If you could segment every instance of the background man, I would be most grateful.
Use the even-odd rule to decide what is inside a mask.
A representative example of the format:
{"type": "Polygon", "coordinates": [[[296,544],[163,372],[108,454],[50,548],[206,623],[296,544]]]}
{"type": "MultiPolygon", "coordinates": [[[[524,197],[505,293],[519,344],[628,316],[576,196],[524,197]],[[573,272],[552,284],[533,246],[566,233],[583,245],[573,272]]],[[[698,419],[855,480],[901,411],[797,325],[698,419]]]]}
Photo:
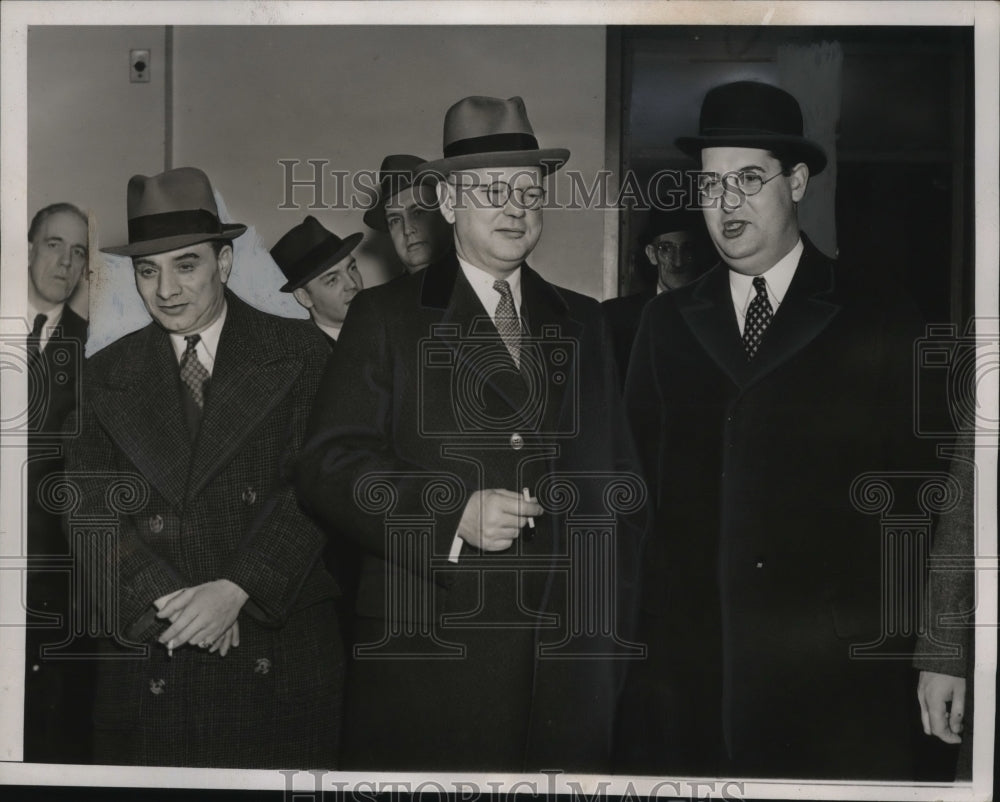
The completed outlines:
{"type": "Polygon", "coordinates": [[[291,292],[299,304],[308,310],[313,321],[325,336],[331,348],[335,345],[352,301],[363,288],[363,280],[352,252],[363,238],[363,234],[355,233],[343,240],[323,227],[314,217],[308,215],[302,223],[294,227],[281,238],[271,250],[271,255],[287,279],[287,283],[281,288],[281,292],[291,292]]]}
{"type": "Polygon", "coordinates": [[[395,251],[408,273],[414,273],[443,257],[452,246],[451,227],[438,208],[434,186],[430,183],[413,184],[415,173],[426,161],[420,157],[404,154],[393,154],[385,157],[380,168],[378,194],[373,205],[364,215],[364,223],[372,228],[389,234],[395,251]]]}
{"type": "MultiPolygon", "coordinates": [[[[621,730],[625,770],[646,773],[886,779],[912,777],[913,682],[904,659],[851,659],[850,646],[878,642],[882,634],[881,521],[852,502],[852,483],[865,472],[921,469],[912,434],[912,349],[922,329],[899,288],[886,288],[823,257],[799,231],[796,206],[827,159],[820,146],[803,137],[799,104],[785,91],[754,81],[715,87],[703,100],[699,136],[677,140],[707,172],[705,223],[722,261],[699,281],[651,300],[643,315],[627,377],[626,404],[656,505],[656,527],[644,559],[644,617],[640,628],[651,657],[630,675],[621,730]]],[[[885,643],[903,655],[909,643],[885,643]]]]}
{"type": "Polygon", "coordinates": [[[87,361],[79,438],[70,446],[67,462],[83,492],[78,515],[117,513],[117,544],[93,565],[92,587],[115,589],[117,605],[104,610],[115,639],[99,664],[95,716],[95,757],[101,763],[262,768],[295,765],[328,765],[335,760],[343,661],[333,607],[336,584],[318,561],[324,536],[301,512],[281,467],[297,450],[327,349],[313,326],[260,313],[226,290],[233,263],[232,241],[246,226],[220,222],[208,176],[196,168],[179,168],[151,177],[135,175],[128,184],[129,243],[107,251],[132,257],[137,290],[154,322],[103,349],[87,361]],[[120,509],[108,509],[120,495],[109,491],[108,474],[140,484],[120,509]],[[120,659],[125,640],[149,644],[147,659],[120,659]]]}
{"type": "Polygon", "coordinates": [[[639,271],[650,285],[648,289],[628,296],[606,300],[603,305],[613,335],[615,355],[623,388],[629,359],[642,310],[647,302],[657,294],[679,288],[693,280],[702,272],[702,264],[698,258],[704,225],[700,211],[689,207],[673,210],[652,210],[643,237],[643,252],[651,269],[639,271]]]}
{"type": "MultiPolygon", "coordinates": [[[[549,284],[525,262],[541,236],[544,176],[567,161],[568,150],[539,148],[520,98],[467,97],[450,108],[444,124],[445,158],[426,165],[429,173],[448,177],[437,186],[443,215],[454,226],[455,250],[424,270],[359,295],[323,379],[296,482],[305,505],[325,522],[343,525],[366,549],[358,602],[358,642],[345,709],[345,767],[390,770],[440,769],[517,771],[552,766],[600,771],[606,767],[619,664],[611,659],[543,659],[538,653],[568,637],[567,576],[553,566],[569,550],[563,516],[538,503],[548,471],[579,472],[581,505],[601,507],[610,473],[632,466],[606,329],[596,301],[549,284]],[[400,553],[391,520],[413,521],[408,530],[430,528],[400,553]]],[[[618,589],[627,597],[633,565],[625,554],[617,564],[618,589]]],[[[594,569],[611,572],[617,563],[605,555],[594,569]]],[[[632,532],[618,531],[616,544],[625,552],[632,532]]]]}
{"type": "MultiPolygon", "coordinates": [[[[88,217],[71,203],[55,203],[38,211],[29,226],[28,307],[31,330],[27,338],[29,394],[28,420],[29,434],[27,549],[36,566],[47,557],[69,554],[59,516],[48,510],[38,494],[42,480],[63,470],[61,426],[76,406],[87,323],[67,305],[89,263],[88,217]]],[[[29,570],[27,596],[24,755],[25,761],[77,763],[90,760],[90,705],[93,689],[92,664],[85,659],[66,661],[44,656],[42,649],[55,650],[71,636],[70,576],[64,571],[29,570]],[[62,623],[56,627],[32,614],[60,615],[62,623]]],[[[64,659],[71,653],[68,646],[58,650],[64,659]]]]}

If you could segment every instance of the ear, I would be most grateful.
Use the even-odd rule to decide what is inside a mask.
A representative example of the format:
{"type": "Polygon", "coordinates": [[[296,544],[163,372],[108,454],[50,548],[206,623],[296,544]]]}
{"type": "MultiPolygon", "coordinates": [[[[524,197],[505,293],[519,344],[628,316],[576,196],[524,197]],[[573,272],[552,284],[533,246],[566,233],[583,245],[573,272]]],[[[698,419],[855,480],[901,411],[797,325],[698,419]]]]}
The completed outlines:
{"type": "Polygon", "coordinates": [[[307,289],[303,287],[299,287],[292,291],[292,295],[299,304],[307,310],[312,308],[314,304],[307,289]]]}
{"type": "Polygon", "coordinates": [[[808,166],[804,163],[800,162],[793,167],[789,176],[789,185],[791,189],[793,202],[797,203],[801,201],[805,194],[810,176],[808,166]]]}
{"type": "Polygon", "coordinates": [[[218,257],[218,265],[223,285],[227,283],[231,273],[233,262],[233,249],[231,245],[227,244],[221,248],[218,257]]]}
{"type": "Polygon", "coordinates": [[[436,183],[436,192],[441,214],[448,223],[453,225],[455,222],[455,215],[454,206],[456,194],[456,188],[446,179],[442,179],[436,183]]]}
{"type": "Polygon", "coordinates": [[[646,255],[651,265],[659,267],[658,266],[656,250],[655,245],[649,244],[644,249],[646,255]]]}

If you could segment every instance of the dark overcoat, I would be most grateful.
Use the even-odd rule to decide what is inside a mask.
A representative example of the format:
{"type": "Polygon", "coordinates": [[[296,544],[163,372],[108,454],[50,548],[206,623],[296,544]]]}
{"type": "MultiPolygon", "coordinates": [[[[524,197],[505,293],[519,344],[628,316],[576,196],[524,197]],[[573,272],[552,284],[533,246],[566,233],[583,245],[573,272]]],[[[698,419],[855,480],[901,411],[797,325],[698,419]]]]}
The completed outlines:
{"type": "Polygon", "coordinates": [[[620,770],[645,773],[720,773],[724,776],[895,778],[910,776],[915,686],[905,658],[907,644],[897,644],[896,659],[852,659],[849,647],[881,640],[884,549],[880,520],[851,489],[865,472],[922,470],[929,466],[913,432],[913,354],[921,323],[898,289],[883,288],[829,260],[807,242],[796,273],[753,362],[746,359],[733,306],[727,268],[722,263],[692,285],[659,296],[647,305],[633,349],[625,399],[655,505],[655,525],[645,556],[639,633],[649,645],[650,660],[632,667],[620,729],[620,770]]]}
{"type": "Polygon", "coordinates": [[[87,517],[117,523],[116,548],[96,551],[103,561],[89,558],[84,575],[99,590],[111,572],[114,604],[103,605],[114,640],[100,664],[95,712],[95,757],[101,763],[231,767],[328,767],[334,764],[344,663],[333,608],[336,585],[321,563],[324,536],[300,509],[284,468],[297,451],[328,348],[313,325],[263,314],[227,292],[228,307],[197,440],[192,444],[182,413],[178,364],[167,333],[154,323],[117,341],[86,361],[81,433],[68,450],[69,479],[79,483],[84,493],[69,522],[75,539],[87,517]],[[171,591],[221,578],[232,580],[250,595],[239,616],[240,645],[224,657],[187,645],[169,656],[155,640],[165,627],[155,617],[152,601],[171,591]]]}
{"type": "Polygon", "coordinates": [[[525,325],[520,373],[452,253],[436,265],[357,295],[321,385],[296,481],[304,504],[321,519],[358,539],[365,551],[357,604],[357,645],[349,676],[345,717],[343,766],[347,768],[517,771],[551,767],[600,771],[607,768],[621,655],[634,652],[624,643],[634,582],[637,530],[615,521],[616,511],[636,513],[642,502],[603,316],[596,301],[552,285],[523,264],[521,315],[525,325]],[[447,560],[467,500],[474,491],[488,488],[527,489],[550,509],[505,552],[481,553],[465,543],[456,564],[447,560]],[[601,606],[604,627],[583,627],[591,637],[579,637],[586,599],[601,606]],[[599,548],[586,579],[575,573],[585,542],[599,548]],[[591,535],[609,529],[608,538],[568,534],[572,520],[589,522],[591,535]],[[580,585],[605,580],[606,596],[580,585]]]}
{"type": "Polygon", "coordinates": [[[601,304],[606,315],[612,336],[614,351],[621,383],[624,386],[631,351],[637,331],[643,308],[657,294],[654,288],[619,298],[608,299],[601,304]]]}

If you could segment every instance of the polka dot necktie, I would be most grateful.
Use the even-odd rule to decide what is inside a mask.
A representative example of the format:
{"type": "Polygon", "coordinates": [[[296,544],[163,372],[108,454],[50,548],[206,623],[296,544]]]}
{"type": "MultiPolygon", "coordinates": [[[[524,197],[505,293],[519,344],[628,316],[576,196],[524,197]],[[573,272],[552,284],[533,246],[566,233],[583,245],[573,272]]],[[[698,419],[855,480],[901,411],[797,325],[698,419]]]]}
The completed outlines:
{"type": "Polygon", "coordinates": [[[773,310],[768,297],[766,281],[761,275],[753,279],[753,284],[756,294],[748,307],[743,336],[743,341],[748,360],[752,360],[759,349],[763,337],[773,318],[773,310]]]}
{"type": "Polygon", "coordinates": [[[511,356],[518,367],[521,347],[521,333],[520,324],[515,310],[512,293],[508,282],[504,280],[496,280],[493,285],[493,289],[499,293],[501,297],[497,305],[494,318],[497,329],[511,356]]]}
{"type": "Polygon", "coordinates": [[[204,403],[204,387],[209,378],[208,372],[197,356],[196,347],[200,339],[200,335],[184,336],[187,344],[180,363],[180,376],[199,409],[203,409],[204,403]]]}

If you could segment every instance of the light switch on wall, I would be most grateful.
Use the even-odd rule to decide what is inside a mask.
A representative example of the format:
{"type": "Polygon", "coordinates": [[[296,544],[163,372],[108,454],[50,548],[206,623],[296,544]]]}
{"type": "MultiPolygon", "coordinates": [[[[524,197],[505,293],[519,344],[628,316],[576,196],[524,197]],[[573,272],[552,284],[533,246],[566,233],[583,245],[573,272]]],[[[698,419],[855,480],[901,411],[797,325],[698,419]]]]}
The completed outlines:
{"type": "Polygon", "coordinates": [[[151,69],[150,60],[150,51],[147,49],[132,49],[129,53],[129,74],[131,82],[149,82],[151,69]]]}

